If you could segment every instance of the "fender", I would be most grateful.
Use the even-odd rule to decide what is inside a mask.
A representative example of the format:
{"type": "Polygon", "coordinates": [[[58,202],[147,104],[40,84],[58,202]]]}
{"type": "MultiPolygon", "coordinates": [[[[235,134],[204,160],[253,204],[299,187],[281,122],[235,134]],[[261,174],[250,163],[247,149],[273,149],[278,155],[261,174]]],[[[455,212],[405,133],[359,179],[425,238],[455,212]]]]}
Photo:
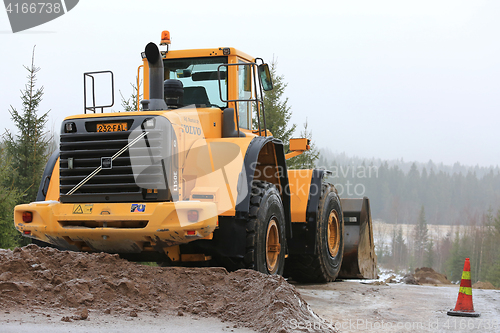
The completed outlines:
{"type": "Polygon", "coordinates": [[[330,171],[318,169],[314,169],[312,173],[311,182],[309,188],[309,193],[306,214],[306,219],[305,223],[292,223],[293,234],[297,237],[292,238],[288,245],[290,254],[315,254],[316,250],[316,239],[318,211],[319,202],[321,197],[321,190],[323,177],[330,171]],[[311,189],[317,189],[312,192],[311,189]]]}
{"type": "Polygon", "coordinates": [[[280,191],[285,213],[285,223],[287,227],[287,238],[291,238],[291,220],[290,199],[290,195],[286,190],[288,187],[287,169],[282,141],[273,137],[259,137],[261,136],[255,138],[251,141],[246,153],[244,160],[244,173],[242,172],[238,181],[238,188],[241,188],[242,183],[245,182],[248,190],[244,192],[238,191],[238,203],[235,208],[236,214],[236,218],[244,220],[248,219],[248,214],[250,206],[250,193],[252,181],[257,178],[255,176],[256,167],[258,163],[259,156],[264,145],[270,142],[274,145],[279,174],[278,181],[279,179],[278,189],[280,191]]]}
{"type": "Polygon", "coordinates": [[[45,201],[48,188],[50,182],[54,167],[59,157],[59,149],[56,149],[49,158],[44,170],[39,187],[36,199],[36,201],[45,201]]]}

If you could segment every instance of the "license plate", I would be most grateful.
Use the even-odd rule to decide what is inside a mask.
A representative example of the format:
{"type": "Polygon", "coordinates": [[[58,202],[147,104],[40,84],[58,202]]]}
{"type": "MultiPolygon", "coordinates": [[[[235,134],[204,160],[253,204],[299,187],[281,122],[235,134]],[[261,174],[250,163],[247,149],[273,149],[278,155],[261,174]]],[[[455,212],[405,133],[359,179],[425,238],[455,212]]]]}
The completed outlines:
{"type": "Polygon", "coordinates": [[[97,132],[112,132],[123,131],[127,131],[127,124],[126,122],[124,123],[113,123],[101,124],[97,124],[97,132]]]}

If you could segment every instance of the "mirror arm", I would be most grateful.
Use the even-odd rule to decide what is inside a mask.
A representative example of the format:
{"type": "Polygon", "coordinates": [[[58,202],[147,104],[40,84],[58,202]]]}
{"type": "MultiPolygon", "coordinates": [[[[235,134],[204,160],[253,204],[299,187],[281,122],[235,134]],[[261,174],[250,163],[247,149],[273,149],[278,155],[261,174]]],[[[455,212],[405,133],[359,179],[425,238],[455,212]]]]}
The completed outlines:
{"type": "Polygon", "coordinates": [[[285,159],[290,159],[290,158],[298,156],[305,152],[306,151],[295,151],[285,154],[285,159]]]}

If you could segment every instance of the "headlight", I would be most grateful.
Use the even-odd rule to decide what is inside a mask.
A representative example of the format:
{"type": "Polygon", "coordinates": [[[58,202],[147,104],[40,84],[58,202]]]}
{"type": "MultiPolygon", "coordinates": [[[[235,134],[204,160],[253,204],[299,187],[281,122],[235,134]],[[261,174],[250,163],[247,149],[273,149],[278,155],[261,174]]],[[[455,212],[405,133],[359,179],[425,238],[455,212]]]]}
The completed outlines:
{"type": "Polygon", "coordinates": [[[65,133],[71,133],[76,132],[76,124],[73,122],[69,122],[65,124],[65,133]]]}
{"type": "Polygon", "coordinates": [[[143,124],[144,128],[147,129],[153,129],[155,126],[155,118],[152,118],[145,120],[143,124]]]}

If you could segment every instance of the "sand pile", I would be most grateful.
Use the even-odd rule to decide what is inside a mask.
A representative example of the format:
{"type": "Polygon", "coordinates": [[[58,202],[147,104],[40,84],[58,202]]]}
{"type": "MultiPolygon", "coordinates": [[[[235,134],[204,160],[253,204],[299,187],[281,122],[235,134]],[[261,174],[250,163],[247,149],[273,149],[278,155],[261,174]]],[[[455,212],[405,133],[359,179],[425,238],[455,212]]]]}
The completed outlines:
{"type": "Polygon", "coordinates": [[[487,281],[486,282],[478,281],[472,285],[472,288],[477,289],[496,289],[493,284],[487,281]]]}
{"type": "Polygon", "coordinates": [[[290,332],[290,322],[293,318],[299,322],[316,322],[320,320],[312,311],[293,286],[286,282],[282,277],[265,275],[251,270],[242,270],[230,273],[222,268],[201,268],[151,267],[129,262],[114,255],[101,253],[97,254],[77,253],[30,245],[13,250],[0,250],[0,309],[26,309],[37,306],[102,310],[105,313],[125,314],[147,312],[157,313],[168,312],[181,316],[185,313],[189,313],[201,316],[212,316],[263,332],[290,332]]]}
{"type": "Polygon", "coordinates": [[[451,284],[451,283],[447,278],[446,276],[435,271],[431,268],[427,267],[423,267],[421,268],[417,268],[415,271],[414,276],[417,282],[421,284],[451,284]]]}

